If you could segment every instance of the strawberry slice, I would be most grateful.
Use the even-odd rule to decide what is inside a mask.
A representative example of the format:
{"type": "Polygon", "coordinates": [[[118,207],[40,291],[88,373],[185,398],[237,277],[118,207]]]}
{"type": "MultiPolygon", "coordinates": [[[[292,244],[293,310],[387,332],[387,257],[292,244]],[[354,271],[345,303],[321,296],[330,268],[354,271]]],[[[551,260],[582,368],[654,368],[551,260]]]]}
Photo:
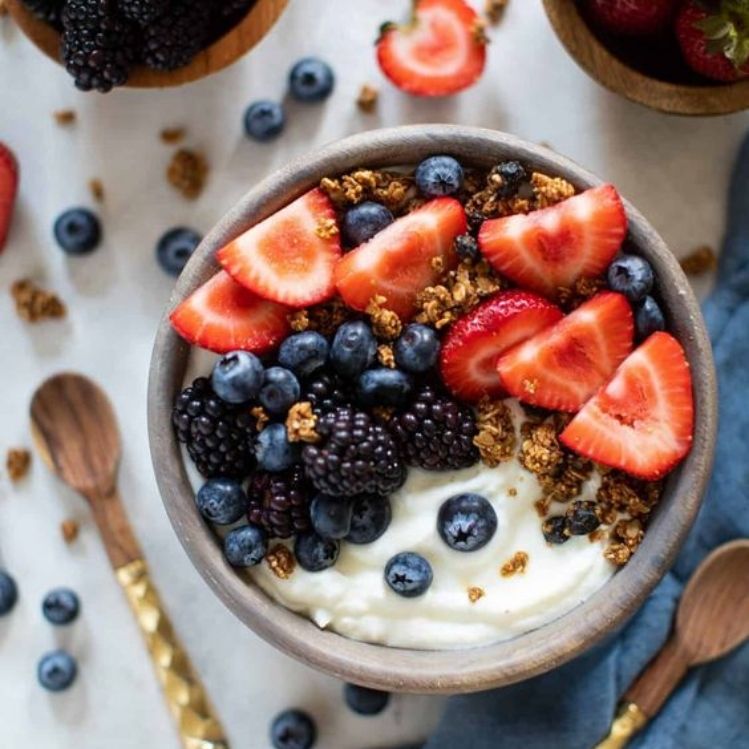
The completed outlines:
{"type": "Polygon", "coordinates": [[[3,250],[10,226],[18,186],[19,174],[18,164],[16,158],[7,146],[0,142],[0,252],[3,250]]]}
{"type": "Polygon", "coordinates": [[[287,317],[289,308],[274,302],[263,299],[237,283],[225,271],[220,271],[176,307],[170,316],[171,325],[189,343],[219,353],[242,350],[263,354],[273,349],[286,337],[290,329],[287,317]]]}
{"type": "Polygon", "coordinates": [[[559,438],[565,445],[586,457],[644,479],[651,480],[662,478],[689,452],[693,440],[694,410],[690,369],[682,347],[674,337],[664,332],[655,332],[623,362],[610,382],[597,393],[572,420],[559,438]]]}
{"type": "Polygon", "coordinates": [[[345,255],[335,268],[335,282],[341,296],[347,305],[363,312],[374,295],[384,296],[387,300],[382,306],[394,311],[404,320],[413,315],[417,294],[425,288],[435,284],[443,273],[438,268],[449,270],[458,265],[458,257],[452,248],[455,238],[467,230],[465,212],[460,202],[454,198],[445,197],[432,200],[416,210],[402,217],[375,235],[371,240],[345,255]]]}
{"type": "Polygon", "coordinates": [[[377,58],[382,71],[396,86],[409,93],[421,96],[443,96],[453,94],[470,86],[478,79],[484,70],[486,57],[486,43],[481,39],[478,14],[463,0],[415,0],[412,20],[405,25],[385,24],[377,44],[377,58]]]}
{"type": "Polygon", "coordinates": [[[336,216],[332,203],[322,191],[315,188],[253,227],[218,251],[217,256],[222,266],[237,282],[266,299],[294,307],[303,307],[325,301],[334,295],[333,270],[341,254],[339,234],[335,222],[336,216]]]}
{"type": "Polygon", "coordinates": [[[629,303],[623,295],[612,292],[604,292],[595,296],[557,323],[515,347],[499,358],[497,368],[501,383],[510,394],[527,403],[549,409],[576,412],[613,375],[616,369],[632,350],[633,334],[633,316],[629,303]]]}
{"type": "Polygon", "coordinates": [[[620,248],[626,234],[627,220],[621,199],[613,185],[603,185],[586,191],[553,206],[524,215],[520,214],[484,221],[478,236],[481,252],[493,267],[522,287],[553,297],[561,287],[570,287],[579,277],[593,277],[602,273],[620,248]]]}
{"type": "Polygon", "coordinates": [[[560,320],[563,315],[557,307],[542,297],[520,290],[508,290],[496,294],[453,324],[443,342],[441,351],[440,366],[443,381],[453,394],[467,401],[476,401],[485,395],[494,397],[505,395],[497,373],[497,358],[512,347],[560,320]]]}

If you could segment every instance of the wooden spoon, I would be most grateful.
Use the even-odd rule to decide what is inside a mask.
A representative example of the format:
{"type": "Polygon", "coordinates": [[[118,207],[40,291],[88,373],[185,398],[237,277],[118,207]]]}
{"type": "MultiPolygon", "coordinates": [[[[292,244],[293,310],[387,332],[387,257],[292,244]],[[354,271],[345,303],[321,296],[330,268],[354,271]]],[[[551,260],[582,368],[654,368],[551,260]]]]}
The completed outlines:
{"type": "Polygon", "coordinates": [[[184,749],[228,749],[223,730],[187,657],[179,643],[149,575],[143,556],[126,516],[116,485],[117,472],[121,455],[121,445],[115,415],[107,397],[97,385],[81,375],[66,373],[49,378],[35,392],[30,407],[33,438],[43,460],[56,475],[88,501],[114,571],[127,597],[142,631],[172,714],[177,722],[184,749]]]}
{"type": "Polygon", "coordinates": [[[685,588],[677,610],[674,632],[661,650],[625,693],[619,713],[612,726],[610,735],[595,749],[620,749],[661,709],[688,669],[723,656],[749,638],[749,540],[743,539],[724,544],[713,551],[699,566],[685,588]]]}

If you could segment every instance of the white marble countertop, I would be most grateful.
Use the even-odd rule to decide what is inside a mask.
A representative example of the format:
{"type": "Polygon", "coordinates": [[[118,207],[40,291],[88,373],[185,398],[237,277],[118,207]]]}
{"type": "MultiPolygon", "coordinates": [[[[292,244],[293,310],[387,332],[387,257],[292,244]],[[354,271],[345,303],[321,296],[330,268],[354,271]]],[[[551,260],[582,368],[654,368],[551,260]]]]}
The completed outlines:
{"type": "MultiPolygon", "coordinates": [[[[379,126],[436,121],[488,126],[549,143],[611,181],[647,215],[677,254],[721,239],[725,184],[735,149],[749,122],[749,114],[711,119],[683,119],[657,114],[612,95],[587,78],[567,56],[549,28],[538,0],[512,0],[503,24],[492,32],[488,69],[475,89],[448,101],[414,100],[392,88],[377,71],[372,44],[380,22],[405,12],[406,0],[295,0],[270,36],[245,60],[217,76],[179,90],[156,92],[121,91],[105,96],[78,94],[64,73],[39,54],[6,19],[0,20],[0,137],[18,153],[23,171],[20,201],[8,247],[0,259],[0,450],[30,443],[27,412],[30,393],[45,376],[63,369],[78,369],[103,383],[117,406],[125,449],[120,485],[131,518],[174,622],[206,683],[236,749],[266,748],[269,719],[280,709],[297,704],[313,713],[320,727],[319,749],[358,749],[423,737],[439,715],[439,699],[401,697],[381,717],[357,718],[342,705],[339,683],[289,660],[256,637],[224,608],[192,567],[168,524],[152,475],[145,425],[146,377],[154,329],[173,283],[154,263],[154,242],[170,225],[187,224],[204,231],[258,179],[296,155],[344,135],[379,126]],[[255,98],[281,96],[290,64],[307,53],[327,58],[339,76],[333,97],[324,106],[289,106],[287,132],[272,145],[256,145],[242,137],[241,116],[246,105],[255,98]],[[51,222],[67,206],[90,203],[86,182],[94,176],[103,180],[108,198],[101,212],[106,238],[95,255],[69,260],[51,240],[51,222]],[[157,137],[161,127],[187,125],[189,145],[205,151],[213,169],[206,191],[196,203],[184,202],[162,177],[171,152],[157,137]],[[11,281],[29,275],[59,292],[71,309],[67,321],[31,326],[15,318],[8,290],[11,281]],[[353,102],[364,81],[382,86],[378,114],[362,115],[353,102]],[[65,130],[53,123],[53,110],[75,108],[79,123],[65,130]]],[[[140,639],[82,502],[58,484],[37,459],[28,478],[15,486],[0,476],[0,563],[17,577],[21,600],[12,615],[0,621],[0,747],[45,749],[177,749],[179,745],[140,639]],[[68,647],[80,661],[80,680],[68,693],[50,696],[35,683],[37,657],[58,644],[68,647]],[[54,629],[41,618],[40,599],[48,589],[61,584],[72,586],[82,596],[82,616],[72,627],[54,629]],[[81,537],[71,548],[62,543],[58,524],[70,516],[82,521],[81,537]]]]}

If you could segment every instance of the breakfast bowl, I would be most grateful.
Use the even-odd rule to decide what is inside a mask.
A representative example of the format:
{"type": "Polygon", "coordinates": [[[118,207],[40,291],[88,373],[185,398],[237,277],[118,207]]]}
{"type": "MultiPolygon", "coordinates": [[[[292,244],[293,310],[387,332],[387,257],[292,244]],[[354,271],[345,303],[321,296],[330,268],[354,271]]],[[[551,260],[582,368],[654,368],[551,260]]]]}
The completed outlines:
{"type": "MultiPolygon", "coordinates": [[[[625,200],[622,204],[628,223],[627,244],[652,265],[670,332],[681,342],[691,375],[694,406],[694,430],[689,455],[667,476],[662,495],[639,547],[625,566],[612,574],[582,602],[549,621],[505,639],[456,650],[460,643],[451,642],[443,649],[425,644],[391,646],[347,637],[281,605],[256,579],[239,572],[226,561],[220,539],[198,513],[191,469],[173,428],[172,408],[190,373],[192,349],[170,325],[170,314],[218,271],[216,252],[237,237],[316,187],[326,177],[345,174],[359,168],[396,169],[438,154],[449,154],[467,167],[487,169],[506,160],[518,161],[534,172],[556,175],[579,191],[608,190],[598,178],[557,153],[500,132],[451,125],[421,125],[374,131],[349,137],[298,160],[259,183],[207,235],[182,272],[157,333],[151,364],[148,397],[148,421],[153,465],[162,498],[175,531],[196,568],[223,602],[251,629],[284,652],[335,677],[374,688],[415,693],[452,693],[476,691],[513,683],[554,668],[582,653],[626,621],[668,570],[697,513],[710,472],[716,432],[716,386],[711,350],[699,307],[676,260],[645,218],[625,200]]],[[[443,631],[424,618],[409,630],[430,629],[438,642],[443,631]]]]}

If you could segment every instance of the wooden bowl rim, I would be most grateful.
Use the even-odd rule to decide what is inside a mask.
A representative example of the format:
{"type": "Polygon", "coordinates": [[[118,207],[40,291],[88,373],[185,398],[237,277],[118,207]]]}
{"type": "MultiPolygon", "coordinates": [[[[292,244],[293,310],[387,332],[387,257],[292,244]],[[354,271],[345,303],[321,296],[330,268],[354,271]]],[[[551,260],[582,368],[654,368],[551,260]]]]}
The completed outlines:
{"type": "Polygon", "coordinates": [[[606,48],[594,34],[580,12],[575,0],[542,0],[548,18],[557,36],[571,57],[594,79],[610,90],[638,103],[663,112],[685,115],[713,115],[728,114],[749,108],[749,79],[727,84],[697,85],[675,84],[650,77],[628,66],[606,48]],[[581,44],[578,36],[581,31],[586,43],[581,44]]]}
{"type": "Polygon", "coordinates": [[[278,604],[226,563],[217,539],[200,518],[170,418],[173,397],[182,386],[190,347],[169,327],[168,312],[217,270],[214,252],[237,235],[319,182],[324,175],[339,174],[361,165],[382,167],[415,162],[431,154],[448,152],[471,163],[490,165],[503,158],[517,158],[538,170],[562,176],[582,189],[602,183],[596,176],[548,149],[496,131],[449,125],[417,125],[367,132],[347,138],[297,160],[258,183],[207,235],[178,280],[156,334],[149,379],[148,423],[153,463],[158,485],[170,520],[191,561],[226,605],[251,629],[284,652],[340,679],[392,691],[427,693],[451,693],[476,691],[513,683],[557,667],[595,644],[633,614],[671,565],[695,517],[710,474],[716,429],[716,389],[711,347],[697,301],[677,261],[645,218],[626,200],[631,239],[654,266],[671,326],[685,347],[693,371],[696,407],[696,430],[692,452],[669,479],[661,504],[638,552],[602,589],[568,614],[536,630],[504,642],[460,651],[426,651],[388,647],[359,642],[325,630],[278,604]]]}

